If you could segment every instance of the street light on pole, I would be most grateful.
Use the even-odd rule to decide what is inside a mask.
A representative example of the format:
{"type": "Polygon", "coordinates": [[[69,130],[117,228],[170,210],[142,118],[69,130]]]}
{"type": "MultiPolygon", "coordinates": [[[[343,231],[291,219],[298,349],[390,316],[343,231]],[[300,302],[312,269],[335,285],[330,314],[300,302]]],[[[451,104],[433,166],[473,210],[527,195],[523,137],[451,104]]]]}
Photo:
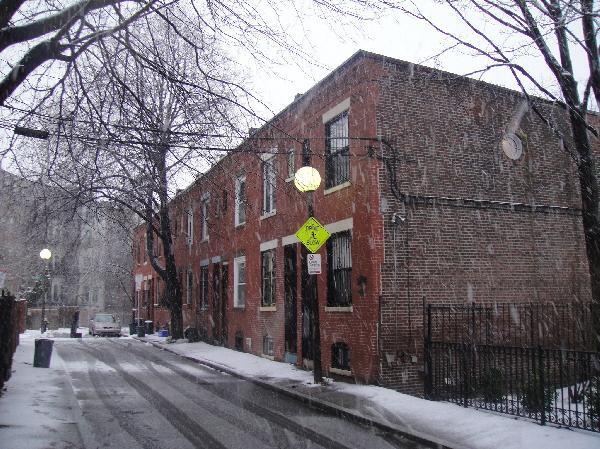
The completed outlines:
{"type": "Polygon", "coordinates": [[[45,313],[47,298],[47,291],[50,285],[49,261],[52,255],[51,250],[45,248],[40,251],[40,258],[46,262],[45,271],[45,276],[47,283],[46,287],[44,291],[44,297],[42,305],[41,320],[41,325],[40,330],[43,334],[46,330],[45,313]]]}
{"type": "MultiPolygon", "coordinates": [[[[313,366],[314,384],[322,382],[321,350],[320,343],[320,324],[318,302],[318,296],[316,292],[316,275],[307,273],[307,291],[310,296],[310,302],[313,316],[311,322],[312,332],[313,366]]],[[[307,198],[308,218],[313,217],[315,213],[314,208],[314,191],[320,186],[321,180],[319,172],[314,168],[307,165],[299,169],[294,176],[294,185],[300,192],[307,193],[307,198]]]]}

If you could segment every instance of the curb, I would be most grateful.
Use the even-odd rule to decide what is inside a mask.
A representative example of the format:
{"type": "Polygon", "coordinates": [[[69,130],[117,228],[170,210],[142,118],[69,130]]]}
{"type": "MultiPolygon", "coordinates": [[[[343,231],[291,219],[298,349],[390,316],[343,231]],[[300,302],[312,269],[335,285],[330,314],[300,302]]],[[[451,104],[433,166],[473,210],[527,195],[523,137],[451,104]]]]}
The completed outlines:
{"type": "Polygon", "coordinates": [[[424,435],[416,435],[405,430],[359,414],[349,409],[312,397],[312,396],[290,390],[253,377],[244,375],[234,370],[204,359],[199,359],[177,353],[161,344],[151,341],[146,340],[136,336],[130,337],[141,342],[150,344],[156,348],[160,349],[190,361],[230,375],[237,378],[244,380],[292,398],[308,405],[314,408],[354,422],[378,428],[378,429],[400,435],[418,443],[424,444],[439,449],[460,449],[450,447],[439,441],[435,441],[424,435]]]}

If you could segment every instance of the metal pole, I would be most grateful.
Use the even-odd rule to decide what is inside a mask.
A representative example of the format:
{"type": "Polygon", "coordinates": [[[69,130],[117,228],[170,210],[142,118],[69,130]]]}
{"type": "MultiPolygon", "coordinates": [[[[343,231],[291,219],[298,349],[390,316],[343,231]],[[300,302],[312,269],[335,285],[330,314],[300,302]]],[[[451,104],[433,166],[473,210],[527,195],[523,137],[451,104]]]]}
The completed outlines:
{"type": "Polygon", "coordinates": [[[42,304],[40,331],[42,333],[46,332],[45,317],[47,297],[47,291],[49,287],[50,289],[49,274],[49,266],[48,261],[46,261],[45,278],[46,287],[44,290],[44,298],[42,304]]]}
{"type": "MultiPolygon", "coordinates": [[[[321,383],[323,375],[322,374],[321,356],[320,337],[320,330],[319,307],[316,274],[308,274],[307,285],[308,283],[308,291],[311,297],[310,300],[313,316],[311,321],[312,331],[313,363],[314,384],[321,383]]],[[[307,194],[307,198],[308,218],[314,216],[314,204],[313,191],[309,191],[307,194]]]]}

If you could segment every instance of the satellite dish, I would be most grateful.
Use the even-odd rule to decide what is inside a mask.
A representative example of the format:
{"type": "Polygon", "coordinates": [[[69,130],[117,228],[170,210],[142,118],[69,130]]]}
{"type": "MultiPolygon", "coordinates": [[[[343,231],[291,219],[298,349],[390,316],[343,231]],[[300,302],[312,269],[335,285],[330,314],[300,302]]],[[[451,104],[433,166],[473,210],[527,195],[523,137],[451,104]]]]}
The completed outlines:
{"type": "Polygon", "coordinates": [[[523,145],[521,140],[516,134],[510,133],[505,135],[501,142],[501,146],[504,153],[509,159],[514,160],[518,160],[522,156],[523,152],[523,145]]]}

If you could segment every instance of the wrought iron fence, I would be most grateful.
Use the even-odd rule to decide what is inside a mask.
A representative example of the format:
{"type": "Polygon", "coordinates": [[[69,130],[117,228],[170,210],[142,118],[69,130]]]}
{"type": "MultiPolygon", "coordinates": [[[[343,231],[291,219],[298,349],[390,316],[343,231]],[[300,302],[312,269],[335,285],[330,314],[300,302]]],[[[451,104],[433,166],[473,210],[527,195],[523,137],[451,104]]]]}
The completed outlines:
{"type": "Polygon", "coordinates": [[[455,403],[538,420],[543,424],[550,423],[600,432],[600,354],[593,345],[595,333],[592,326],[595,310],[591,305],[503,304],[499,305],[428,305],[426,310],[425,349],[426,370],[425,393],[430,399],[450,401],[455,403]]]}

